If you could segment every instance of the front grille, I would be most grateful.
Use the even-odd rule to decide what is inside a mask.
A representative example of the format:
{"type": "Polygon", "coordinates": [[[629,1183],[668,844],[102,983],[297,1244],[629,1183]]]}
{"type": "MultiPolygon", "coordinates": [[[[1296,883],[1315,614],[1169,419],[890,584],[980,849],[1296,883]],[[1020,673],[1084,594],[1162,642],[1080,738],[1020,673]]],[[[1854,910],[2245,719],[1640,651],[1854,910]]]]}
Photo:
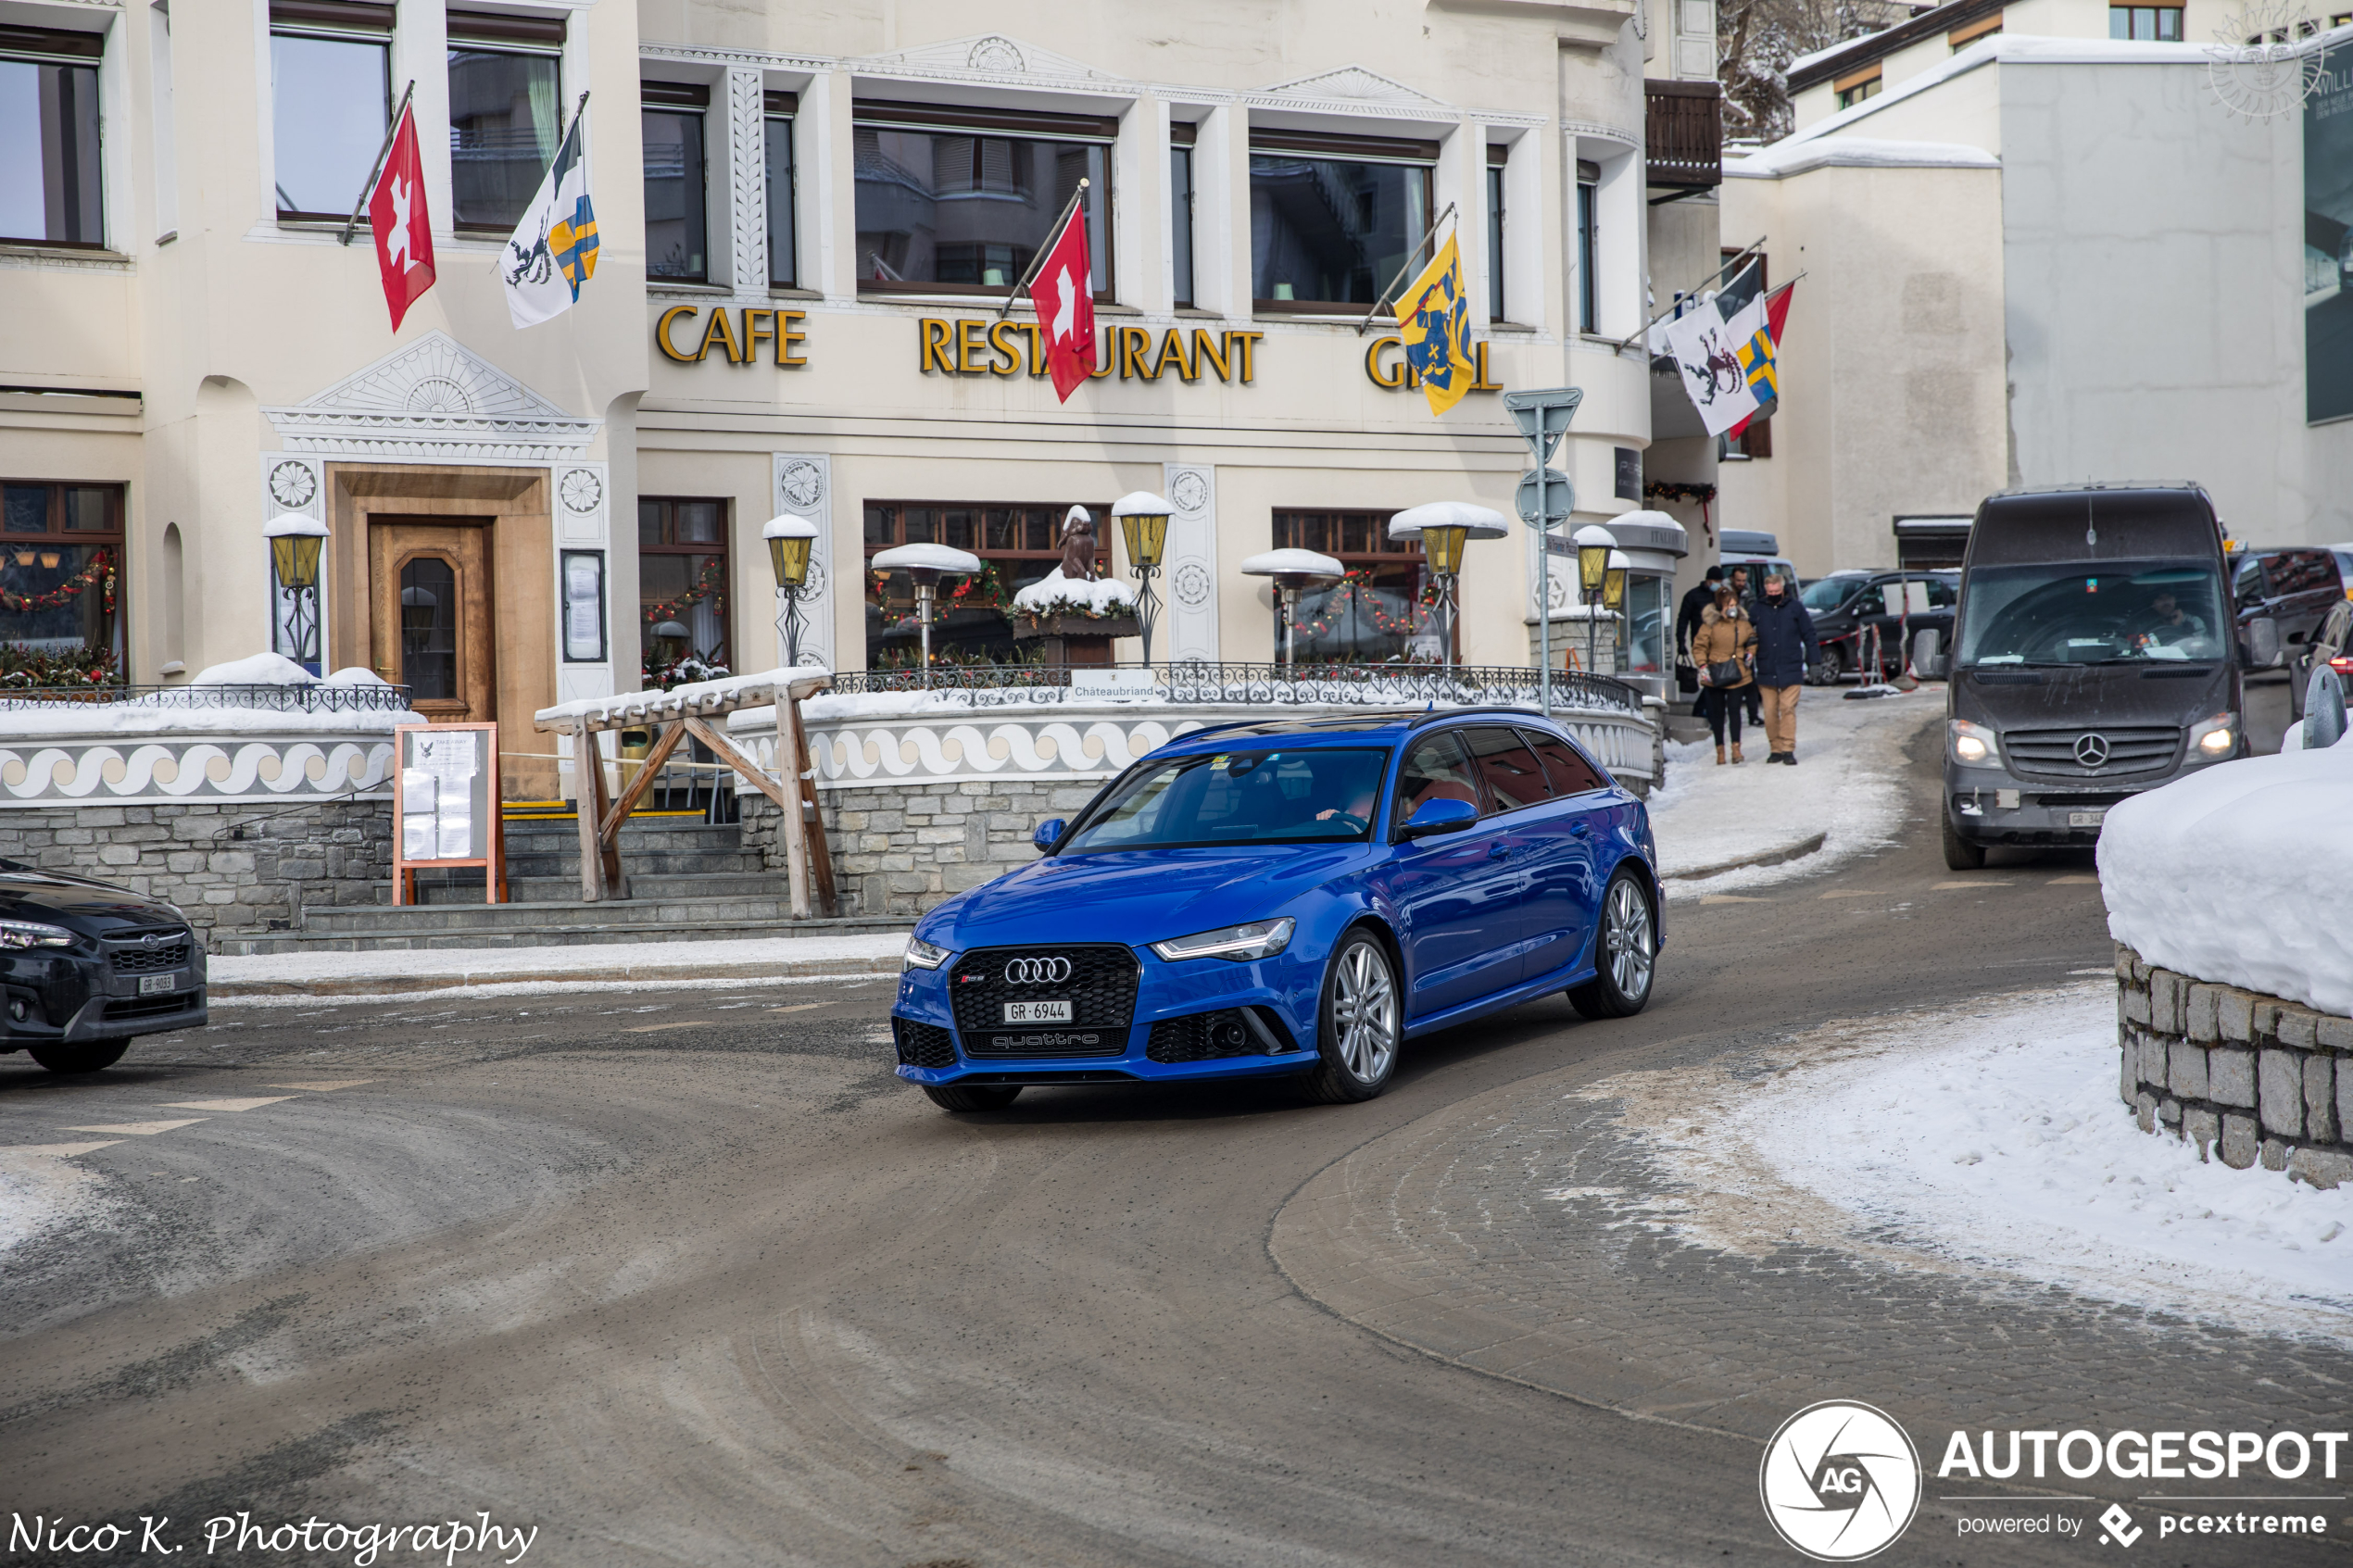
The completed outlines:
{"type": "Polygon", "coordinates": [[[200,999],[198,993],[186,992],[113,1000],[106,1005],[105,1017],[108,1020],[151,1017],[187,1010],[196,1006],[200,999]]]}
{"type": "Polygon", "coordinates": [[[1147,1059],[1168,1065],[1263,1054],[1286,1047],[1271,1047],[1261,1038],[1239,1009],[1230,1009],[1158,1021],[1152,1025],[1146,1051],[1147,1059]]]}
{"type": "Polygon", "coordinates": [[[2007,756],[2020,771],[2075,777],[2089,777],[2142,772],[2171,767],[2180,752],[2183,731],[2177,726],[2090,726],[2054,730],[2010,731],[1999,738],[2007,756]],[[2086,734],[2096,734],[2106,741],[2109,752],[2105,763],[2088,768],[2078,759],[2076,747],[2086,734]]]}
{"type": "Polygon", "coordinates": [[[145,972],[178,969],[188,964],[192,946],[186,940],[152,948],[143,947],[117,947],[112,952],[113,968],[119,972],[145,972]]]}
{"type": "Polygon", "coordinates": [[[893,1014],[891,1021],[900,1064],[927,1069],[947,1069],[957,1065],[952,1038],[949,1031],[933,1024],[893,1014]]]}
{"type": "Polygon", "coordinates": [[[1112,944],[975,949],[956,959],[947,979],[959,1036],[968,1058],[1118,1056],[1125,1052],[1140,977],[1140,968],[1131,949],[1112,944]],[[1073,1006],[1069,1022],[1026,1026],[1004,1024],[1002,1008],[1009,1001],[1068,1000],[1073,1006]],[[1029,961],[1059,966],[1057,960],[1068,962],[1067,978],[1032,983],[1008,981],[1007,967],[1029,961]]]}

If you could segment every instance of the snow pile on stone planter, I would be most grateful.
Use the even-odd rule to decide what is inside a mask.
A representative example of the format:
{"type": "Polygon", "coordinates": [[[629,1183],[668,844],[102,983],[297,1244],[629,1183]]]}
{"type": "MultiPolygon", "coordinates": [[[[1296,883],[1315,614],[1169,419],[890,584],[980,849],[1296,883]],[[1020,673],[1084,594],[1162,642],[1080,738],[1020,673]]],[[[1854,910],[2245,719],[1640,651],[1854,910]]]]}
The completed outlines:
{"type": "Polygon", "coordinates": [[[2353,747],[2344,741],[2333,747],[2230,761],[2127,800],[2108,811],[2096,858],[2112,935],[2155,966],[2305,1004],[2326,1013],[2353,1014],[2353,747]]]}
{"type": "Polygon", "coordinates": [[[1098,619],[1129,616],[1135,612],[1136,594],[1128,584],[1108,577],[1089,582],[1074,581],[1063,576],[1059,566],[1019,591],[1013,596],[1014,608],[1039,620],[1065,614],[1098,619]]]}

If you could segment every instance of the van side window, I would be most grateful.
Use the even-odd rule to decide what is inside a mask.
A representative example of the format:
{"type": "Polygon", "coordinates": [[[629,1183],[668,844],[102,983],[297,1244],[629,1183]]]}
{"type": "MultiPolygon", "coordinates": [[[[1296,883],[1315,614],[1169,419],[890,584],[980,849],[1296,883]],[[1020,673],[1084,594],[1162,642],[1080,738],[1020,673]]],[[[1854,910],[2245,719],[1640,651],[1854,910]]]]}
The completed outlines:
{"type": "Polygon", "coordinates": [[[1448,732],[1426,737],[1413,744],[1401,769],[1391,830],[1403,825],[1419,807],[1434,799],[1452,799],[1468,802],[1484,813],[1488,810],[1472,771],[1453,733],[1448,732]]]}
{"type": "Polygon", "coordinates": [[[1523,732],[1546,768],[1554,795],[1566,797],[1608,788],[1610,784],[1576,749],[1560,739],[1539,732],[1523,732]]]}
{"type": "Polygon", "coordinates": [[[1551,790],[1538,759],[1514,729],[1501,727],[1478,727],[1466,732],[1465,737],[1478,771],[1488,789],[1497,812],[1508,812],[1545,803],[1551,798],[1551,790]]]}
{"type": "Polygon", "coordinates": [[[2264,599],[2263,565],[2260,558],[2249,557],[2243,561],[2236,572],[2233,588],[2237,607],[2243,608],[2259,606],[2264,599]]]}

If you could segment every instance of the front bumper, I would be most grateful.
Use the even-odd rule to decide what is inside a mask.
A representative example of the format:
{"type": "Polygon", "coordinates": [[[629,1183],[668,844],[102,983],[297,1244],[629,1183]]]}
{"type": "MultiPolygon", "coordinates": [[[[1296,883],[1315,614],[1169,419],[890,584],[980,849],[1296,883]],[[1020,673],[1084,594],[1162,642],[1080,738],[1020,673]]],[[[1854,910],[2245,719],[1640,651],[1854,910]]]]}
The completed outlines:
{"type": "Polygon", "coordinates": [[[1984,846],[2086,847],[2097,845],[2106,811],[2132,797],[2164,785],[2196,769],[2188,763],[2161,775],[2138,774],[2115,782],[2092,778],[2061,782],[2025,780],[2000,769],[1965,767],[1948,762],[1945,771],[1945,808],[1948,821],[1961,838],[1984,846]]]}
{"type": "MultiPolygon", "coordinates": [[[[1211,957],[1169,963],[1145,948],[1134,949],[1140,969],[1132,1017],[1115,1051],[1067,1056],[976,1056],[968,1052],[946,991],[955,960],[936,970],[908,970],[901,974],[892,1013],[899,1076],[917,1084],[1025,1085],[1202,1080],[1286,1074],[1306,1070],[1315,1062],[1314,1033],[1323,972],[1322,961],[1301,957],[1298,943],[1271,959],[1239,963],[1211,957]]],[[[1102,1024],[1081,1018],[1067,1028],[1070,1034],[1101,1035],[1102,1024]]],[[[1051,1029],[1039,1031],[1040,1051],[1051,1049],[1051,1029]]]]}
{"type": "Polygon", "coordinates": [[[124,971],[111,951],[94,956],[78,950],[13,950],[0,957],[0,1053],[52,1043],[73,1044],[128,1038],[146,1034],[201,1027],[208,1022],[206,961],[200,946],[192,941],[186,960],[166,968],[124,971]],[[141,991],[141,982],[169,975],[170,989],[141,991]]]}

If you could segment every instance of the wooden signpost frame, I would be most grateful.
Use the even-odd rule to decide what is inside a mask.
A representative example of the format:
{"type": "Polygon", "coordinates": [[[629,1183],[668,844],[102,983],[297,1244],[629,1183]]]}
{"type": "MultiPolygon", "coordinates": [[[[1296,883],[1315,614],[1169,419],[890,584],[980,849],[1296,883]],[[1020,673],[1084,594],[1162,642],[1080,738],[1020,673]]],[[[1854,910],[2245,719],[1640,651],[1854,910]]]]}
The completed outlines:
{"type": "Polygon", "coordinates": [[[393,900],[396,905],[417,904],[413,875],[418,869],[483,868],[485,875],[485,903],[508,902],[508,878],[504,850],[503,814],[498,759],[499,726],[496,722],[396,725],[394,730],[394,768],[393,900]],[[486,781],[487,808],[479,827],[486,853],[478,858],[414,859],[406,857],[402,817],[401,775],[407,756],[406,734],[471,731],[482,735],[478,754],[486,781]]]}

